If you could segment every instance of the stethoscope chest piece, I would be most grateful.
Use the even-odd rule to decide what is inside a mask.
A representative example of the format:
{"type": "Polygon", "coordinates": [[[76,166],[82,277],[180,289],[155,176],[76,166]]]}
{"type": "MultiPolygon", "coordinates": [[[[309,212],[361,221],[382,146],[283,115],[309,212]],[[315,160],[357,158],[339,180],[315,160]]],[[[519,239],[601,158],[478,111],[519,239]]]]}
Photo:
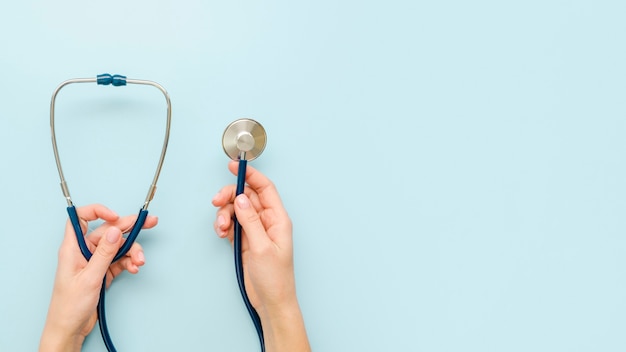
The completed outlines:
{"type": "Polygon", "coordinates": [[[224,150],[228,157],[234,160],[244,160],[251,161],[258,157],[263,151],[266,145],[267,138],[265,130],[259,122],[248,118],[243,118],[235,121],[228,125],[223,134],[222,142],[224,150]]]}

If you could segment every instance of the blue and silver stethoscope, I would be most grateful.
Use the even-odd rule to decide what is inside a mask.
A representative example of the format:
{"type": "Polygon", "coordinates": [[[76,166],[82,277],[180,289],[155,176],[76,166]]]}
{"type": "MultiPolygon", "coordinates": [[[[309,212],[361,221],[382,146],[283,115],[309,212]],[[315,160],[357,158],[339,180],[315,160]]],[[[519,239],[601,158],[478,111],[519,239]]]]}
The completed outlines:
{"type": "MultiPolygon", "coordinates": [[[[126,255],[135,241],[148,216],[148,207],[154,196],[158,179],[161,171],[167,149],[170,131],[171,117],[171,105],[170,98],[166,90],[160,84],[150,81],[144,80],[128,79],[124,76],[118,75],[103,74],[93,78],[85,78],[71,79],[63,82],[57,87],[52,96],[50,108],[50,124],[54,154],[61,183],[62,192],[68,203],[67,211],[74,230],[82,254],[87,261],[93,256],[86,243],[77,212],[71,198],[68,186],[63,173],[58,151],[55,132],[55,101],[60,90],[68,85],[76,83],[95,83],[102,85],[125,86],[129,84],[145,85],[155,87],[163,93],[167,104],[167,115],[165,136],[160,156],[154,177],[143,205],[140,210],[138,216],[123,245],[118,251],[112,262],[114,262],[126,255]]],[[[107,328],[105,311],[106,276],[102,284],[97,310],[100,329],[104,342],[108,351],[116,351],[107,328]]]]}
{"type": "MultiPolygon", "coordinates": [[[[223,135],[222,142],[225,153],[233,160],[238,161],[238,174],[237,179],[236,196],[244,193],[247,162],[257,158],[263,151],[265,147],[267,138],[265,130],[261,124],[254,120],[250,119],[240,119],[231,123],[226,129],[223,135]]],[[[250,315],[256,329],[259,339],[262,351],[265,352],[265,347],[262,327],[259,315],[250,302],[245,288],[242,257],[242,228],[235,216],[234,221],[234,247],[235,269],[239,288],[245,305],[250,315]]]]}

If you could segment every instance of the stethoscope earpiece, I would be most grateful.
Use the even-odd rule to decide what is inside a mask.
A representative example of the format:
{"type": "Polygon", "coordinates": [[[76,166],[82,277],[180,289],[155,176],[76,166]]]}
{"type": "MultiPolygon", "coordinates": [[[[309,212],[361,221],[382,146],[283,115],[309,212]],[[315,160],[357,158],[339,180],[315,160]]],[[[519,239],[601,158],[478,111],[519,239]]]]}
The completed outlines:
{"type": "Polygon", "coordinates": [[[265,130],[259,122],[248,118],[244,118],[234,121],[228,125],[223,134],[222,143],[224,151],[228,157],[234,160],[245,160],[250,161],[256,159],[263,151],[266,145],[267,137],[265,130]]]}

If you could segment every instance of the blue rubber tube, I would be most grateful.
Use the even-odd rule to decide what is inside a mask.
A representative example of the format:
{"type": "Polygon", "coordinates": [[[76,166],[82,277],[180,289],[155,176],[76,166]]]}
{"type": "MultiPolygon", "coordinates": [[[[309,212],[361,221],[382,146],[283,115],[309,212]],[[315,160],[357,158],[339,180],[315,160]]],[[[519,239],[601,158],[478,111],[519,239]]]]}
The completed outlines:
{"type": "MultiPolygon", "coordinates": [[[[106,277],[105,276],[101,287],[97,309],[99,325],[101,334],[106,347],[109,352],[117,352],[114,346],[109,333],[106,320],[105,307],[106,277]]],[[[147,210],[141,209],[131,231],[127,237],[123,245],[118,251],[112,262],[114,262],[126,255],[135,241],[140,231],[144,224],[148,214],[147,210]]],[[[81,251],[86,260],[90,259],[92,255],[86,243],[75,206],[69,206],[67,210],[70,220],[74,229],[78,244],[81,251]]]]}
{"type": "Polygon", "coordinates": [[[77,214],[76,207],[72,206],[67,207],[67,211],[75,233],[77,240],[78,244],[82,254],[87,261],[89,261],[92,255],[86,243],[85,239],[80,223],[79,218],[77,214]]]}
{"type": "MultiPolygon", "coordinates": [[[[249,300],[245,287],[242,256],[242,228],[235,215],[234,222],[234,246],[235,268],[239,288],[245,305],[256,329],[259,339],[261,347],[261,351],[265,352],[265,346],[262,326],[260,318],[257,312],[249,300]]],[[[245,184],[245,179],[247,164],[247,160],[240,160],[239,162],[237,182],[236,195],[240,195],[244,192],[245,184]]]]}

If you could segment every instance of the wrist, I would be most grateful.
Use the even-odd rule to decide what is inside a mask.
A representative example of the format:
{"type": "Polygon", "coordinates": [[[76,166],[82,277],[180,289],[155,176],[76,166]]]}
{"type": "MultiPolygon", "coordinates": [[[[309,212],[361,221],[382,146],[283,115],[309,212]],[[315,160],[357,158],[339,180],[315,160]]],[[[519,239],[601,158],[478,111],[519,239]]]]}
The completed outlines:
{"type": "Polygon", "coordinates": [[[80,351],[85,338],[80,335],[68,334],[66,330],[57,328],[46,324],[40,341],[39,352],[54,352],[61,351],[65,352],[76,351],[80,351]]]}
{"type": "Polygon", "coordinates": [[[263,333],[266,347],[268,352],[308,352],[310,349],[302,315],[298,302],[294,298],[294,302],[286,302],[281,305],[270,307],[265,307],[258,312],[263,328],[263,333]]]}
{"type": "Polygon", "coordinates": [[[258,311],[259,316],[264,325],[278,324],[284,321],[289,320],[295,317],[301,316],[301,312],[296,298],[292,300],[286,300],[281,303],[263,305],[258,311]]]}

